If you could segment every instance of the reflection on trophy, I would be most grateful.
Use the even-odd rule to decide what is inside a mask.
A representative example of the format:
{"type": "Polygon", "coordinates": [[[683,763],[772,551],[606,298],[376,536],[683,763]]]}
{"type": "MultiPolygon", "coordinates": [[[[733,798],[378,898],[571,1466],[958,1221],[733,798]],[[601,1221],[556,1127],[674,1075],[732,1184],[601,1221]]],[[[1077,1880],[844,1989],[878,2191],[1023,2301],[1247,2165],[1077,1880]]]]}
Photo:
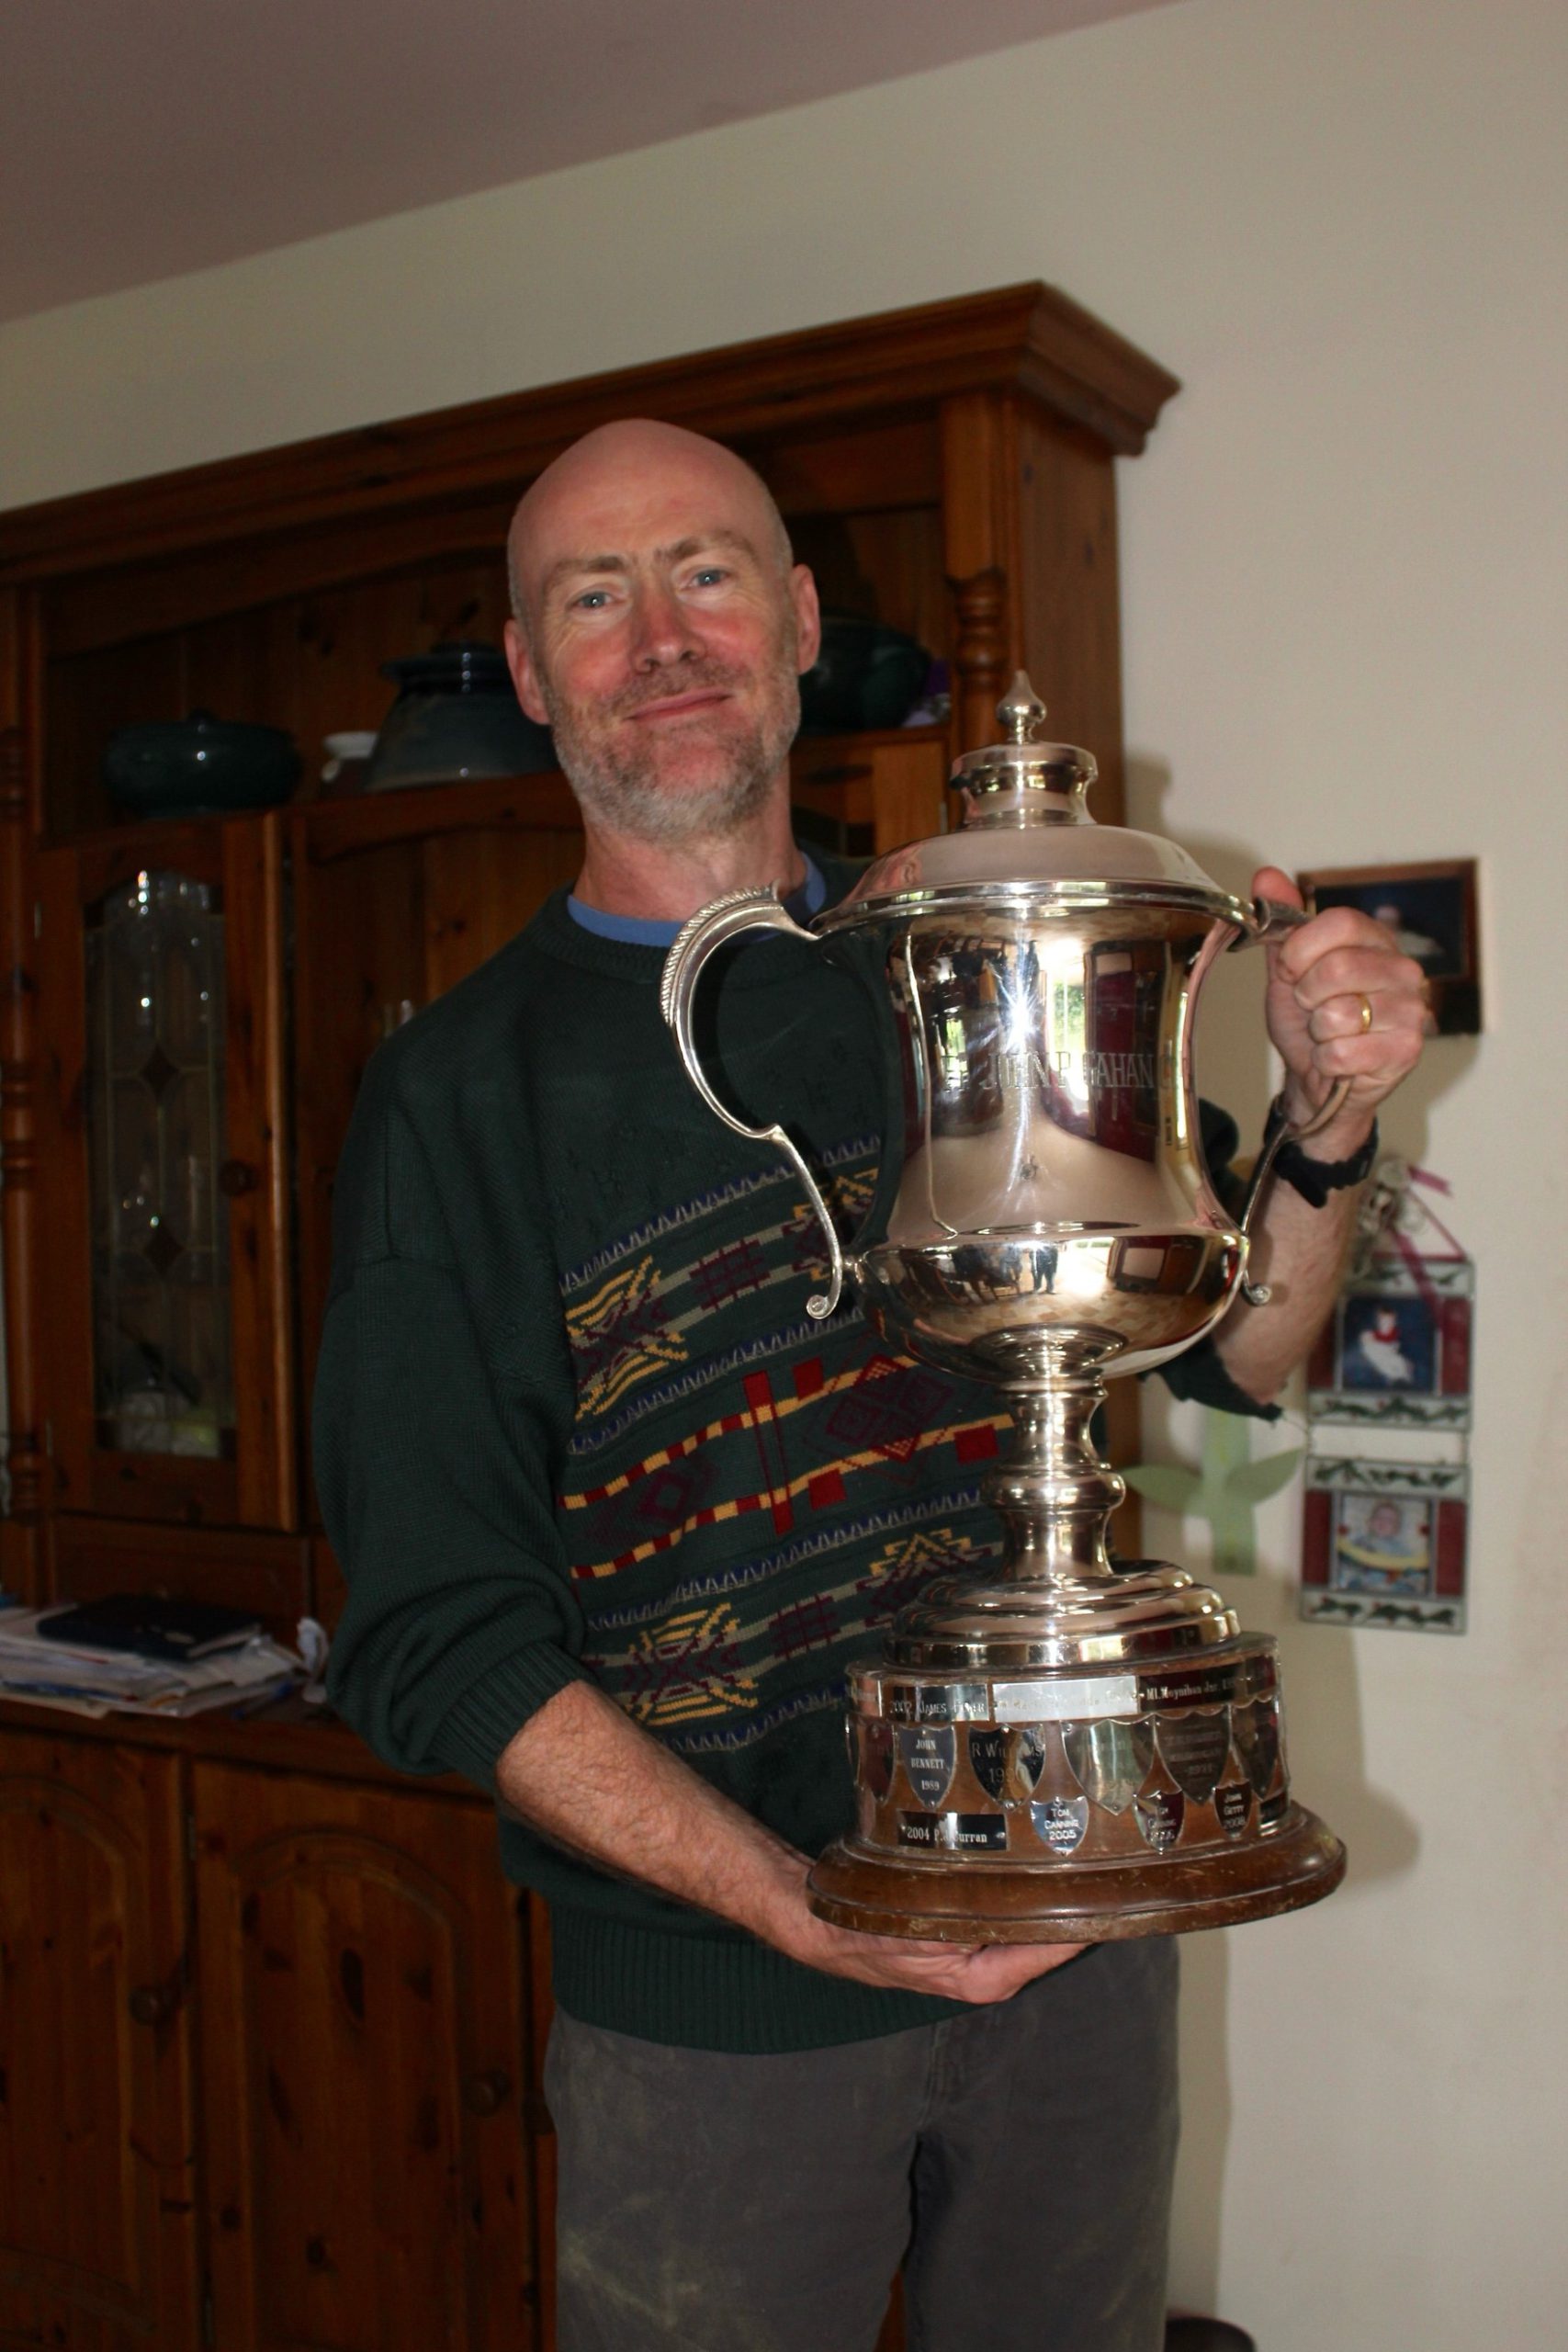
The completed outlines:
{"type": "Polygon", "coordinates": [[[849,1679],[857,1826],[813,1871],[812,1907],[847,1928],[954,1941],[1075,1941],[1220,1926],[1301,1906],[1331,1892],[1344,1872],[1343,1847],[1289,1792],[1274,1646],[1177,1566],[1111,1562],[1105,1524],[1125,1489],[1090,1438],[1105,1380],[1156,1366],[1209,1333],[1246,1280],[1248,1225],[1281,1130],[1261,1154],[1238,1215],[1217,1199],[1201,1156],[1192,1063],[1192,1014],[1202,979],[1222,951],[1302,918],[1224,894],[1172,842],[1094,823],[1084,805],[1096,765],[1085,751],[1038,740],[1044,711],[1021,674],[998,712],[1009,740],[957,763],[968,810],[961,829],[882,855],[844,899],[801,930],[769,892],[735,893],[694,916],[669,954],[662,1001],[691,1080],[726,1125],[791,1157],[827,1235],[831,1280],[811,1313],[833,1312],[847,1261],[875,1330],[910,1355],[997,1385],[1015,1425],[1012,1450],[981,1485],[1004,1522],[1003,1560],[989,1580],[957,1577],[931,1585],[849,1679]],[[761,926],[817,941],[867,978],[903,1100],[863,1242],[843,1252],[810,1172],[783,1129],[747,1127],[712,1092],[693,1042],[693,1001],[704,963],[725,943],[761,926]]]}

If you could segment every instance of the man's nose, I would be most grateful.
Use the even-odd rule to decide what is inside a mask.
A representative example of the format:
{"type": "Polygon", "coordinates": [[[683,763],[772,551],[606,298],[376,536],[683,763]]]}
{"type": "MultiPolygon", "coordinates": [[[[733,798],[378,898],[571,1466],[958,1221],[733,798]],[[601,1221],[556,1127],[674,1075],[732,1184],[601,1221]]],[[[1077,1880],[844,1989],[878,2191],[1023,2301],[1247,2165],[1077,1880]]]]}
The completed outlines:
{"type": "Polygon", "coordinates": [[[666,582],[647,582],[641,587],[634,605],[631,651],[634,666],[649,671],[675,662],[687,656],[700,654],[705,643],[690,612],[666,582]]]}

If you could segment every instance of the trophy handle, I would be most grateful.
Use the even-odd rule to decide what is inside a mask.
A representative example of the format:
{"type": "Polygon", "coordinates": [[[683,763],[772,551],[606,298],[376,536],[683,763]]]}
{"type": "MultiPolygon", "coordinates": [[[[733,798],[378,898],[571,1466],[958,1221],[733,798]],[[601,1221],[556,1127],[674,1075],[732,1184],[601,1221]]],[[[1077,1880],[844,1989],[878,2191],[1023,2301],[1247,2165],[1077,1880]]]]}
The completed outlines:
{"type": "Polygon", "coordinates": [[[801,1153],[780,1125],[753,1128],[732,1114],[708,1084],[693,1035],[694,996],[703,967],[715,952],[746,932],[773,929],[818,946],[818,936],[796,922],[780,903],[776,889],[733,891],[712,901],[687,921],[667,954],[660,982],[660,1010],[672,1033],[686,1074],[702,1099],[727,1127],[749,1142],[772,1145],[790,1160],[807,1190],[809,1205],[820,1223],[829,1248],[829,1275],[827,1291],[807,1299],[807,1315],[824,1320],[839,1306],[845,1268],[838,1235],[818,1185],[801,1153]]]}
{"type": "MultiPolygon", "coordinates": [[[[1303,1140],[1331,1122],[1349,1094],[1350,1080],[1336,1080],[1323,1104],[1309,1119],[1295,1125],[1280,1120],[1267,1130],[1247,1182],[1237,1222],[1243,1243],[1249,1242],[1251,1223],[1280,1148],[1286,1142],[1303,1140]]],[[[1311,918],[1302,910],[1278,900],[1259,897],[1252,899],[1247,922],[1236,945],[1252,944],[1301,926],[1311,918]]],[[[1249,1306],[1266,1306],[1270,1296],[1269,1285],[1252,1283],[1244,1274],[1240,1287],[1249,1306]]]]}

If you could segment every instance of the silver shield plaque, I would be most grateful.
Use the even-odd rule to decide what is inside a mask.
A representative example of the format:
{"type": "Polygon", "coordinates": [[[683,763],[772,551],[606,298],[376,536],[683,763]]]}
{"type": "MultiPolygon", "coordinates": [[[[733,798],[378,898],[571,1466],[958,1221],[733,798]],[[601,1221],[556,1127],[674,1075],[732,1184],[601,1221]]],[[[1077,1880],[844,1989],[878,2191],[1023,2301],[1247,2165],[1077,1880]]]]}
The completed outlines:
{"type": "Polygon", "coordinates": [[[1260,1798],[1267,1792],[1274,1778],[1280,1752],[1280,1731],[1278,1703],[1275,1699],[1260,1699],[1245,1707],[1234,1707],[1232,1714],[1235,1748],[1250,1781],[1260,1798]]]}
{"type": "Polygon", "coordinates": [[[1156,1719],[1156,1740],[1161,1759],[1184,1793],[1197,1803],[1206,1802],[1217,1785],[1228,1757],[1231,1737],[1228,1708],[1215,1712],[1162,1715],[1156,1719]]]}
{"type": "Polygon", "coordinates": [[[1006,1782],[1008,1733],[1001,1728],[982,1729],[971,1728],[967,1736],[969,1762],[976,1779],[987,1794],[998,1803],[1003,1799],[1006,1782]]]}
{"type": "Polygon", "coordinates": [[[1013,1744],[1010,1758],[1010,1767],[1016,1785],[1023,1794],[1031,1794],[1038,1786],[1045,1762],[1044,1737],[1041,1732],[1030,1727],[1021,1727],[1012,1734],[1013,1744]]]}
{"type": "Polygon", "coordinates": [[[1086,1834],[1089,1816],[1088,1800],[1082,1796],[1075,1798],[1058,1797],[1032,1803],[1030,1810],[1034,1829],[1043,1844],[1055,1853],[1068,1854],[1076,1850],[1086,1834]]]}
{"type": "Polygon", "coordinates": [[[1242,1836],[1248,1825],[1253,1800],[1253,1791],[1248,1781],[1223,1782],[1213,1792],[1213,1806],[1221,1826],[1227,1838],[1235,1839],[1242,1836]]]}
{"type": "Polygon", "coordinates": [[[1148,1774],[1154,1753],[1153,1726],[1146,1723],[1102,1722],[1065,1725],[1062,1742],[1071,1770],[1089,1801],[1113,1815],[1124,1812],[1148,1774]]]}
{"type": "Polygon", "coordinates": [[[927,1724],[917,1728],[898,1727],[897,1734],[898,1751],[907,1780],[921,1805],[933,1810],[941,1806],[951,1786],[956,1763],[956,1734],[953,1726],[927,1724]]]}
{"type": "Polygon", "coordinates": [[[1148,1845],[1157,1852],[1163,1852],[1176,1844],[1179,1837],[1187,1801],[1179,1791],[1154,1790],[1135,1799],[1134,1813],[1139,1829],[1148,1845]]]}

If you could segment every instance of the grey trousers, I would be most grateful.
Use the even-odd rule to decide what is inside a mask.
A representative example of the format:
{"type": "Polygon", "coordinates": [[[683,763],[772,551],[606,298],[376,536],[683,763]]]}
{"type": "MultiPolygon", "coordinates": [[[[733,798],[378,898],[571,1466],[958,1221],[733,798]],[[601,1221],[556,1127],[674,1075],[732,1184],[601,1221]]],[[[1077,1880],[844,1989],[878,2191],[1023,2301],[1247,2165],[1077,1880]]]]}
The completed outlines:
{"type": "Polygon", "coordinates": [[[588,2027],[557,2012],[544,2082],[558,2140],[559,2352],[873,2352],[895,2270],[904,2265],[909,2352],[1157,2352],[1162,2342],[1168,2204],[1177,2136],[1175,1946],[1160,1938],[1099,1947],[997,2006],[874,2041],[782,2055],[741,2056],[673,2048],[588,2027]]]}

